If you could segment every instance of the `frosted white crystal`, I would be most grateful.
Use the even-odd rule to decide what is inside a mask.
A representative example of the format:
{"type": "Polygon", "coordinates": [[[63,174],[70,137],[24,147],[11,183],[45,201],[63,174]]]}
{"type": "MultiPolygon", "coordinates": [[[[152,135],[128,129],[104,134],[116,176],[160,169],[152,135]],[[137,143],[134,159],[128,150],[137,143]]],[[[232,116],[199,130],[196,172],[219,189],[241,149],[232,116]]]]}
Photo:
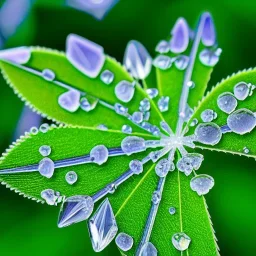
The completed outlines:
{"type": "Polygon", "coordinates": [[[154,66],[160,69],[165,70],[171,67],[172,65],[172,59],[170,57],[163,55],[159,55],[154,59],[153,64],[154,66]]]}
{"type": "Polygon", "coordinates": [[[54,190],[50,189],[46,189],[41,192],[41,197],[45,200],[48,205],[56,205],[58,202],[60,196],[58,192],[57,194],[54,190]]]}
{"type": "Polygon", "coordinates": [[[143,163],[141,161],[137,160],[132,160],[129,164],[129,166],[131,170],[133,173],[138,175],[139,174],[143,172],[143,163]]]}
{"type": "Polygon", "coordinates": [[[123,125],[122,128],[122,132],[127,134],[131,134],[132,132],[132,127],[128,125],[123,125]]]}
{"type": "Polygon", "coordinates": [[[220,94],[217,100],[217,104],[220,109],[224,112],[229,114],[230,113],[234,111],[237,106],[237,101],[233,94],[228,92],[227,92],[220,94]]]}
{"type": "Polygon", "coordinates": [[[155,170],[156,174],[160,177],[165,177],[171,168],[171,163],[168,159],[164,158],[165,159],[161,159],[157,164],[155,168],[155,170]]]}
{"type": "Polygon", "coordinates": [[[107,70],[106,70],[102,72],[100,78],[102,82],[108,85],[112,83],[114,79],[114,75],[111,71],[107,70]]]}
{"type": "Polygon", "coordinates": [[[208,145],[216,145],[221,140],[222,134],[220,127],[217,124],[213,123],[205,123],[203,124],[199,124],[196,128],[195,130],[196,140],[201,143],[208,145]]]}
{"type": "Polygon", "coordinates": [[[80,105],[80,93],[78,91],[74,90],[70,90],[64,93],[59,96],[58,101],[59,105],[64,109],[70,112],[76,112],[80,105]]]}
{"type": "Polygon", "coordinates": [[[115,241],[116,245],[123,251],[128,251],[132,248],[133,244],[133,239],[130,235],[123,233],[119,233],[116,238],[115,241]]]}
{"type": "Polygon", "coordinates": [[[98,145],[94,147],[90,152],[90,159],[95,163],[99,165],[101,165],[107,161],[108,159],[109,153],[107,148],[105,147],[107,146],[102,145],[98,145]]]}
{"type": "Polygon", "coordinates": [[[139,109],[141,112],[145,112],[150,110],[150,103],[149,99],[146,98],[144,99],[141,101],[140,100],[140,105],[139,109]]]}
{"type": "Polygon", "coordinates": [[[175,248],[180,251],[184,251],[187,250],[190,244],[191,240],[191,238],[184,233],[182,232],[178,233],[177,233],[172,236],[172,243],[175,248]]]}
{"type": "Polygon", "coordinates": [[[39,163],[38,170],[42,176],[44,176],[48,178],[51,178],[53,176],[54,170],[54,162],[49,158],[46,157],[42,159],[39,163]]]}
{"type": "Polygon", "coordinates": [[[128,102],[133,98],[134,92],[135,91],[134,84],[131,83],[127,81],[123,80],[116,85],[115,90],[115,94],[117,98],[123,102],[127,103],[128,102]]]}
{"type": "Polygon", "coordinates": [[[245,100],[249,95],[250,90],[248,85],[246,85],[248,84],[244,82],[240,82],[234,86],[234,93],[235,97],[239,100],[245,100]]]}
{"type": "Polygon", "coordinates": [[[77,182],[78,178],[77,173],[73,171],[69,171],[65,176],[65,178],[68,184],[72,185],[77,182]]]}
{"type": "Polygon", "coordinates": [[[130,155],[134,153],[141,152],[146,150],[145,140],[142,138],[135,136],[129,136],[124,139],[123,139],[121,143],[121,147],[124,153],[127,153],[125,154],[130,155]]]}
{"type": "Polygon", "coordinates": [[[193,191],[197,192],[198,196],[207,194],[210,190],[211,189],[212,189],[214,185],[214,181],[213,177],[210,176],[205,174],[201,174],[192,178],[190,182],[190,186],[193,191]]]}
{"type": "Polygon", "coordinates": [[[30,128],[30,133],[34,135],[36,135],[38,132],[38,128],[34,126],[30,128]]]}
{"type": "Polygon", "coordinates": [[[170,100],[169,96],[162,96],[158,101],[158,107],[161,112],[165,112],[168,111],[169,107],[169,100],[170,100]]]}
{"type": "Polygon", "coordinates": [[[39,153],[43,156],[45,157],[50,155],[51,153],[51,147],[47,145],[44,145],[39,148],[39,153]]]}

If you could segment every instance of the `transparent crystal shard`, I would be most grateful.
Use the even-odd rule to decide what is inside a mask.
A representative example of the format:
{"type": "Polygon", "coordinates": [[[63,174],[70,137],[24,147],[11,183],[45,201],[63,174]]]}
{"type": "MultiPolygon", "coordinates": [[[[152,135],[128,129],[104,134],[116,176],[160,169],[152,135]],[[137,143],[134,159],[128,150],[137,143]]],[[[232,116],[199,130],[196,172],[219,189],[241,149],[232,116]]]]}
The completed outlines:
{"type": "Polygon", "coordinates": [[[176,212],[176,208],[174,207],[170,207],[169,209],[169,213],[172,215],[174,215],[176,212]]]}
{"type": "Polygon", "coordinates": [[[121,145],[121,147],[124,153],[127,153],[125,154],[130,155],[134,153],[141,152],[146,150],[145,140],[142,138],[135,136],[127,136],[126,138],[122,140],[121,145]]]}
{"type": "Polygon", "coordinates": [[[99,207],[93,217],[91,217],[88,224],[90,236],[93,248],[95,252],[99,252],[101,251],[113,240],[117,233],[118,229],[114,214],[112,208],[108,199],[105,199],[104,201],[99,207]]]}
{"type": "Polygon", "coordinates": [[[203,122],[210,122],[214,120],[216,116],[216,113],[211,109],[208,109],[204,110],[201,114],[201,118],[203,122]]]}
{"type": "Polygon", "coordinates": [[[67,58],[71,64],[77,68],[80,71],[89,77],[93,78],[97,77],[101,70],[105,61],[105,57],[103,48],[95,43],[79,36],[74,34],[70,34],[67,38],[66,45],[66,54],[67,58]]]}
{"type": "Polygon", "coordinates": [[[189,57],[188,57],[184,55],[179,55],[181,56],[178,56],[174,62],[175,65],[177,69],[181,70],[185,70],[187,68],[189,61],[189,57]]]}
{"type": "Polygon", "coordinates": [[[38,170],[42,176],[49,178],[51,178],[53,176],[54,172],[54,162],[49,158],[46,157],[42,159],[39,163],[38,170]]]}
{"type": "Polygon", "coordinates": [[[117,102],[114,106],[115,112],[120,115],[126,116],[128,113],[128,108],[127,108],[122,105],[118,103],[117,102]]]}
{"type": "Polygon", "coordinates": [[[172,243],[175,248],[180,251],[184,251],[187,250],[190,244],[191,240],[191,238],[184,233],[182,232],[178,233],[177,233],[172,236],[172,243]]]}
{"type": "Polygon", "coordinates": [[[134,40],[133,40],[128,43],[128,44],[125,51],[124,60],[124,64],[127,69],[132,75],[134,78],[139,79],[145,79],[149,74],[151,70],[152,66],[152,59],[145,47],[139,42],[134,40]]]}
{"type": "Polygon", "coordinates": [[[164,158],[165,159],[161,159],[157,164],[155,168],[155,170],[156,174],[160,177],[165,177],[169,171],[171,167],[171,163],[168,159],[164,158]]]}
{"type": "Polygon", "coordinates": [[[85,220],[89,218],[92,213],[94,207],[94,203],[92,198],[88,196],[84,196],[76,195],[78,196],[74,196],[66,198],[61,207],[58,222],[58,227],[60,228],[68,226],[85,220]]]}
{"type": "Polygon", "coordinates": [[[135,86],[134,83],[131,83],[125,80],[123,80],[116,85],[115,90],[115,94],[117,98],[123,102],[127,103],[127,102],[131,101],[131,100],[133,97],[135,89],[134,86],[135,86]]]}
{"type": "Polygon", "coordinates": [[[150,110],[150,103],[149,99],[146,98],[144,99],[141,101],[140,100],[140,105],[139,109],[141,112],[145,112],[150,110]]]}
{"type": "Polygon", "coordinates": [[[101,81],[106,84],[108,85],[112,83],[114,79],[114,75],[111,71],[107,70],[105,70],[101,73],[100,77],[101,81]]]}
{"type": "Polygon", "coordinates": [[[122,128],[122,132],[127,134],[131,134],[132,132],[132,127],[128,125],[123,125],[122,128]]]}
{"type": "Polygon", "coordinates": [[[70,90],[60,95],[58,99],[59,106],[66,110],[72,113],[73,112],[77,111],[80,105],[80,93],[78,91],[74,90],[70,90]]]}
{"type": "Polygon", "coordinates": [[[139,254],[139,256],[157,256],[158,253],[156,248],[155,247],[151,242],[148,242],[144,244],[139,254]]]}
{"type": "Polygon", "coordinates": [[[115,241],[116,244],[120,250],[124,251],[128,251],[132,248],[133,244],[133,238],[129,235],[125,233],[119,233],[116,238],[115,241]]]}
{"type": "Polygon", "coordinates": [[[210,176],[205,174],[201,174],[192,178],[190,182],[190,186],[193,191],[197,192],[197,193],[199,196],[207,194],[210,190],[211,189],[212,189],[214,185],[214,181],[213,177],[210,176]]]}
{"type": "Polygon", "coordinates": [[[233,94],[228,92],[226,92],[219,95],[217,100],[217,104],[221,111],[222,110],[224,112],[229,114],[234,111],[237,106],[237,101],[233,94]]]}
{"type": "Polygon", "coordinates": [[[129,163],[129,167],[133,173],[138,175],[139,174],[143,172],[143,163],[141,161],[137,160],[133,160],[129,163]]]}
{"type": "Polygon", "coordinates": [[[170,100],[169,96],[162,96],[158,101],[158,107],[161,112],[165,112],[168,111],[169,107],[169,100],[170,100]]]}
{"type": "Polygon", "coordinates": [[[51,151],[51,147],[47,145],[44,145],[39,148],[39,153],[43,156],[45,157],[50,155],[51,151]]]}
{"type": "Polygon", "coordinates": [[[142,122],[143,120],[143,113],[141,112],[134,112],[132,115],[132,120],[133,122],[138,124],[142,122]]]}
{"type": "Polygon", "coordinates": [[[42,77],[47,81],[53,81],[55,78],[55,73],[50,69],[44,69],[42,72],[42,77]]]}
{"type": "Polygon", "coordinates": [[[242,109],[237,110],[228,116],[227,120],[227,124],[230,129],[235,133],[243,135],[243,134],[251,132],[255,127],[256,125],[256,118],[255,114],[251,111],[247,109],[244,108],[242,109]]]}
{"type": "Polygon", "coordinates": [[[169,69],[172,65],[172,59],[170,57],[163,55],[159,55],[154,59],[153,64],[154,66],[160,69],[165,70],[169,69]]]}
{"type": "Polygon", "coordinates": [[[205,14],[207,15],[204,22],[204,26],[203,28],[202,35],[201,39],[203,44],[208,47],[214,45],[216,41],[216,34],[214,25],[213,20],[210,14],[209,13],[205,14]]]}
{"type": "Polygon", "coordinates": [[[179,53],[183,52],[187,49],[189,42],[189,28],[187,23],[185,19],[183,18],[179,18],[176,22],[171,32],[172,37],[170,43],[170,48],[173,53],[179,53]]]}
{"type": "Polygon", "coordinates": [[[56,205],[58,201],[59,196],[60,195],[53,190],[51,189],[45,189],[47,190],[43,190],[41,193],[41,197],[45,200],[48,205],[56,205]]]}
{"type": "Polygon", "coordinates": [[[244,82],[241,82],[237,83],[234,87],[234,93],[235,97],[239,100],[245,100],[249,95],[250,90],[248,85],[246,85],[248,84],[244,82]]]}
{"type": "Polygon", "coordinates": [[[73,171],[69,171],[65,176],[65,179],[68,184],[72,185],[77,182],[78,178],[78,177],[77,173],[73,171]]]}
{"type": "Polygon", "coordinates": [[[28,62],[30,58],[31,54],[31,52],[29,48],[27,47],[16,47],[18,48],[13,48],[5,50],[1,50],[0,53],[0,59],[6,60],[12,62],[19,64],[24,64],[28,62]]]}
{"type": "Polygon", "coordinates": [[[94,147],[90,152],[90,157],[93,162],[99,165],[101,165],[107,161],[108,159],[109,153],[107,148],[105,147],[107,146],[102,145],[98,145],[94,147]]]}
{"type": "Polygon", "coordinates": [[[166,53],[170,51],[170,46],[169,42],[165,40],[161,40],[157,45],[155,49],[155,51],[160,53],[163,54],[161,53],[166,53]]]}
{"type": "Polygon", "coordinates": [[[159,89],[154,88],[150,88],[146,90],[147,93],[150,98],[152,99],[156,97],[157,97],[158,93],[159,93],[158,90],[159,89]]]}
{"type": "Polygon", "coordinates": [[[206,66],[212,67],[216,65],[219,60],[220,56],[222,52],[222,49],[218,48],[216,49],[205,49],[200,52],[199,57],[200,60],[202,64],[204,64],[206,66]]]}
{"type": "Polygon", "coordinates": [[[205,124],[200,124],[197,126],[195,131],[196,139],[199,142],[208,145],[216,145],[221,140],[222,134],[220,127],[217,124],[213,123],[203,123],[205,124]]]}

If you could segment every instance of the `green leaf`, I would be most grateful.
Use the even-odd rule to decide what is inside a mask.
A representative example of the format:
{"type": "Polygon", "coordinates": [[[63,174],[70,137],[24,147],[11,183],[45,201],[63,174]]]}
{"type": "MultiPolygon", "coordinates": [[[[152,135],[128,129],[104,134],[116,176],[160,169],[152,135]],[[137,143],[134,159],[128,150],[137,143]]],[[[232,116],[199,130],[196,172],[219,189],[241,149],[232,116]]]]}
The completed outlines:
{"type": "MultiPolygon", "coordinates": [[[[248,70],[241,71],[233,75],[222,81],[208,93],[198,106],[195,112],[193,117],[190,119],[197,118],[200,122],[202,121],[200,116],[202,112],[206,109],[210,109],[214,110],[217,114],[217,119],[213,121],[218,125],[222,126],[226,124],[228,115],[220,110],[217,104],[217,99],[220,94],[227,92],[234,93],[234,87],[237,83],[242,82],[250,83],[254,85],[256,84],[256,69],[250,69],[248,70]]],[[[200,145],[196,146],[199,148],[220,151],[227,153],[242,155],[250,157],[256,158],[256,148],[255,144],[256,138],[256,129],[254,129],[251,132],[243,135],[236,134],[232,132],[223,134],[221,141],[217,145],[213,146],[200,145]],[[250,152],[247,154],[243,152],[244,147],[248,148],[250,152]]],[[[236,109],[240,109],[245,108],[255,112],[256,110],[255,104],[256,96],[255,90],[250,97],[249,95],[245,100],[241,101],[238,100],[238,104],[236,109]]],[[[190,133],[191,132],[195,129],[191,129],[190,133]]]]}

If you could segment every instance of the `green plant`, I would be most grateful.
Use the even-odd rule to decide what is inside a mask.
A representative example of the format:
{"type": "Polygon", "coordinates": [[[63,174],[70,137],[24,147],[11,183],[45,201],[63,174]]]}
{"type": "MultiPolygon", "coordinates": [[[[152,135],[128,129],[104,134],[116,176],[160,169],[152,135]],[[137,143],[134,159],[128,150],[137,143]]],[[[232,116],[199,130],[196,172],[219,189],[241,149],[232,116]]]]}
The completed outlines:
{"type": "Polygon", "coordinates": [[[146,248],[161,255],[178,255],[183,250],[188,255],[219,255],[218,248],[204,197],[214,185],[214,179],[206,174],[196,174],[203,160],[203,155],[195,152],[203,149],[221,151],[255,158],[255,148],[254,143],[256,119],[254,112],[255,70],[242,71],[224,80],[205,95],[205,91],[214,65],[218,62],[221,50],[217,48],[215,30],[210,14],[204,13],[200,18],[196,31],[191,32],[184,19],[179,19],[171,32],[171,39],[162,40],[156,48],[159,53],[153,62],[146,50],[139,42],[132,41],[128,44],[124,61],[126,69],[113,59],[104,55],[102,47],[75,35],[68,36],[66,54],[42,48],[23,48],[13,49],[2,52],[0,65],[5,79],[23,101],[35,111],[60,125],[42,125],[39,131],[34,127],[10,147],[1,159],[0,171],[2,183],[19,193],[34,200],[52,205],[62,204],[58,225],[63,227],[89,218],[94,208],[94,204],[107,195],[109,199],[103,202],[94,216],[88,222],[95,251],[101,251],[113,239],[117,232],[116,222],[120,232],[124,232],[132,236],[135,244],[132,249],[124,253],[128,255],[139,254],[146,248]],[[95,215],[99,218],[99,212],[104,215],[107,211],[113,225],[104,239],[97,236],[95,215]],[[115,214],[116,224],[112,213],[112,207],[115,214]],[[71,170],[76,172],[66,174],[71,170]],[[115,190],[120,184],[120,189],[115,190]]]}

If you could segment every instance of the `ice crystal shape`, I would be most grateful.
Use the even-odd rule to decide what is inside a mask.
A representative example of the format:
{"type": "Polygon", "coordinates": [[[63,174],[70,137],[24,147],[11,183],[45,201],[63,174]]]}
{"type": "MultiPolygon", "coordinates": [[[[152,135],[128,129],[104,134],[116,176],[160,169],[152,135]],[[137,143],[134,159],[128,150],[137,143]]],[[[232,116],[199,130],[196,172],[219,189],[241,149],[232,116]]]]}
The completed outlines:
{"type": "Polygon", "coordinates": [[[123,251],[128,251],[132,248],[133,244],[133,238],[129,235],[125,233],[119,233],[116,238],[115,241],[116,245],[123,251]]]}
{"type": "Polygon", "coordinates": [[[58,192],[57,194],[54,190],[50,189],[45,189],[47,190],[43,190],[41,193],[41,197],[45,200],[48,205],[56,205],[57,202],[59,197],[58,192]]]}
{"type": "Polygon", "coordinates": [[[174,207],[170,207],[169,209],[169,213],[172,215],[174,215],[176,212],[176,208],[174,207]]]}
{"type": "Polygon", "coordinates": [[[132,116],[132,120],[134,123],[138,123],[138,124],[142,122],[143,120],[143,113],[141,112],[134,112],[132,116]]]}
{"type": "Polygon", "coordinates": [[[146,98],[144,99],[141,101],[140,100],[140,105],[139,109],[141,112],[145,112],[150,110],[150,103],[149,99],[146,98]]]}
{"type": "Polygon", "coordinates": [[[222,134],[220,127],[217,124],[213,123],[205,123],[203,124],[199,124],[196,128],[195,130],[196,140],[201,143],[208,145],[215,145],[221,140],[222,134]]]}
{"type": "Polygon", "coordinates": [[[169,42],[168,42],[165,40],[161,40],[157,45],[155,49],[155,51],[160,53],[163,54],[161,53],[166,53],[170,51],[170,47],[169,42]]]}
{"type": "Polygon", "coordinates": [[[44,145],[39,148],[39,153],[43,156],[45,157],[50,155],[51,151],[51,147],[47,145],[44,145]]]}
{"type": "Polygon", "coordinates": [[[149,74],[151,70],[152,66],[152,59],[145,47],[139,42],[134,40],[133,40],[128,43],[128,44],[125,51],[124,60],[124,64],[127,69],[132,75],[134,78],[139,79],[145,79],[149,74]]]}
{"type": "Polygon", "coordinates": [[[69,171],[65,176],[65,180],[66,180],[68,184],[72,185],[77,182],[78,177],[76,172],[73,171],[69,171]]]}
{"type": "Polygon", "coordinates": [[[100,77],[102,82],[108,85],[112,83],[114,79],[114,74],[110,71],[108,70],[104,70],[101,74],[101,75],[100,77]]]}
{"type": "Polygon", "coordinates": [[[128,108],[127,108],[122,105],[118,103],[117,102],[114,106],[114,108],[117,114],[124,115],[124,116],[127,115],[128,111],[128,108]]]}
{"type": "Polygon", "coordinates": [[[185,70],[187,68],[189,61],[189,57],[182,55],[181,55],[177,57],[174,63],[177,69],[181,70],[185,70]]]}
{"type": "Polygon", "coordinates": [[[249,95],[250,90],[248,85],[244,82],[240,82],[234,86],[234,93],[235,97],[239,100],[245,100],[249,95]]]}
{"type": "Polygon", "coordinates": [[[123,125],[122,128],[122,132],[127,134],[131,134],[132,132],[132,127],[128,125],[123,125]]]}
{"type": "Polygon", "coordinates": [[[212,67],[216,65],[219,60],[220,56],[222,52],[222,49],[218,48],[219,49],[205,49],[201,51],[199,55],[199,60],[200,58],[201,63],[207,66],[212,67]]]}
{"type": "Polygon", "coordinates": [[[39,164],[38,169],[38,170],[42,176],[44,176],[48,178],[51,178],[53,176],[54,172],[54,162],[49,158],[46,157],[42,159],[39,164]]]}
{"type": "Polygon", "coordinates": [[[131,170],[133,173],[138,175],[139,174],[143,172],[143,163],[141,161],[137,160],[132,160],[129,164],[129,166],[131,170]]]}
{"type": "Polygon", "coordinates": [[[48,69],[44,69],[42,72],[42,75],[45,80],[49,81],[53,81],[55,78],[55,74],[52,70],[48,69]]]}
{"type": "Polygon", "coordinates": [[[190,237],[185,234],[186,233],[181,232],[179,233],[177,233],[172,236],[172,243],[175,248],[180,251],[184,251],[188,249],[189,246],[191,241],[190,237]]]}
{"type": "Polygon", "coordinates": [[[220,109],[224,112],[229,114],[234,111],[237,106],[237,101],[233,94],[228,92],[227,92],[220,94],[217,100],[217,104],[220,109]]]}
{"type": "Polygon", "coordinates": [[[208,13],[207,17],[205,18],[203,30],[202,35],[202,42],[205,46],[209,47],[214,45],[216,41],[216,36],[214,24],[212,18],[210,14],[208,13]]]}
{"type": "Polygon", "coordinates": [[[156,248],[155,247],[151,242],[148,242],[144,244],[139,255],[140,256],[157,256],[157,252],[158,253],[156,248]]]}
{"type": "Polygon", "coordinates": [[[216,113],[211,109],[208,109],[204,110],[201,114],[201,118],[203,122],[210,122],[214,120],[216,116],[216,113]]]}
{"type": "Polygon", "coordinates": [[[158,107],[161,112],[165,112],[168,111],[169,107],[169,100],[170,100],[169,96],[162,96],[158,101],[158,107]]]}
{"type": "Polygon", "coordinates": [[[214,179],[210,176],[205,174],[201,174],[192,178],[190,182],[190,186],[193,191],[197,192],[197,193],[199,196],[207,194],[210,190],[211,189],[213,188],[214,184],[214,179]]]}
{"type": "Polygon", "coordinates": [[[116,85],[115,90],[115,94],[118,99],[126,103],[129,102],[130,102],[134,95],[135,89],[133,84],[127,81],[123,80],[116,85]]]}
{"type": "Polygon", "coordinates": [[[243,150],[244,153],[247,154],[251,151],[246,147],[244,147],[243,150]]]}
{"type": "Polygon", "coordinates": [[[227,119],[227,123],[230,129],[235,133],[243,135],[243,134],[251,132],[255,127],[256,125],[256,118],[253,112],[247,109],[243,108],[243,109],[236,110],[236,111],[229,115],[227,119]]]}
{"type": "Polygon", "coordinates": [[[161,193],[160,195],[159,191],[154,191],[152,197],[152,203],[156,205],[160,203],[161,199],[161,193]]]}
{"type": "Polygon", "coordinates": [[[150,88],[146,90],[147,93],[150,98],[152,99],[156,97],[157,97],[158,93],[159,93],[158,90],[159,89],[154,88],[150,88]]]}
{"type": "Polygon", "coordinates": [[[165,70],[171,67],[172,63],[172,59],[169,57],[164,55],[160,55],[156,57],[153,62],[154,66],[160,69],[165,70]]]}
{"type": "Polygon", "coordinates": [[[172,37],[170,43],[170,48],[173,53],[179,53],[183,52],[187,49],[189,42],[189,28],[187,23],[185,19],[183,18],[179,18],[175,24],[174,27],[171,32],[172,37]]]}
{"type": "Polygon", "coordinates": [[[0,59],[1,59],[19,64],[24,64],[28,62],[30,58],[31,54],[30,48],[26,47],[16,47],[18,48],[13,48],[5,50],[1,50],[0,53],[0,59]]]}
{"type": "Polygon", "coordinates": [[[73,112],[77,111],[80,105],[80,93],[78,91],[74,90],[70,90],[64,93],[59,96],[58,101],[59,105],[64,109],[72,113],[73,112]]]}
{"type": "Polygon", "coordinates": [[[165,159],[161,159],[157,164],[155,168],[155,170],[156,174],[160,177],[165,177],[171,168],[171,163],[168,159],[164,158],[165,159]]]}
{"type": "Polygon", "coordinates": [[[145,140],[142,138],[135,136],[127,136],[126,138],[122,140],[121,145],[121,147],[124,153],[128,155],[132,155],[130,154],[141,152],[146,150],[145,140]]]}
{"type": "Polygon", "coordinates": [[[49,124],[45,123],[41,125],[40,126],[39,128],[40,132],[45,133],[49,130],[50,127],[49,124]]]}
{"type": "Polygon", "coordinates": [[[99,207],[93,217],[91,217],[88,224],[90,236],[93,248],[95,252],[99,252],[101,251],[113,240],[117,233],[118,229],[114,214],[108,198],[104,200],[104,201],[99,207]]]}
{"type": "Polygon", "coordinates": [[[73,65],[80,71],[89,77],[93,78],[97,77],[101,70],[105,61],[105,57],[103,48],[95,43],[79,36],[74,34],[70,34],[67,38],[66,45],[66,54],[67,58],[70,62],[73,65]]]}
{"type": "Polygon", "coordinates": [[[107,148],[105,147],[107,146],[102,145],[98,145],[94,147],[90,152],[90,157],[93,162],[99,165],[101,165],[107,161],[108,159],[109,153],[107,148]]]}
{"type": "Polygon", "coordinates": [[[78,196],[74,196],[66,198],[62,205],[59,216],[58,223],[58,227],[60,228],[68,226],[85,220],[89,218],[92,213],[94,207],[94,203],[92,198],[88,196],[84,196],[76,195],[78,196]]]}

